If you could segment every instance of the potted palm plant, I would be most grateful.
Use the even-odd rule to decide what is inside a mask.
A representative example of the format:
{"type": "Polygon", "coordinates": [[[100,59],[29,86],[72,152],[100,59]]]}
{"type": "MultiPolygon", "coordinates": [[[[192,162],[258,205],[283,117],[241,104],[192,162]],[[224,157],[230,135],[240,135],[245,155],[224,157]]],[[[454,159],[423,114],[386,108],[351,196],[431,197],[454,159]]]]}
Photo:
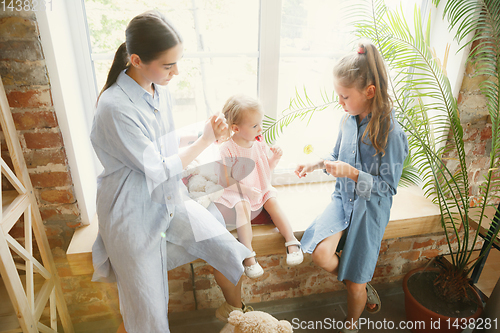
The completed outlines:
{"type": "MultiPolygon", "coordinates": [[[[482,305],[479,301],[476,309],[461,312],[457,310],[471,302],[471,298],[477,298],[469,287],[470,273],[479,261],[471,259],[479,234],[479,228],[471,229],[470,220],[476,220],[480,226],[484,220],[491,223],[496,211],[496,199],[499,182],[497,170],[500,156],[499,144],[500,88],[498,81],[500,74],[500,0],[448,0],[444,7],[444,15],[448,18],[450,30],[456,28],[456,40],[463,43],[470,33],[474,36],[461,47],[472,46],[467,62],[476,69],[475,76],[482,75],[488,78],[481,83],[481,92],[485,95],[492,124],[492,141],[488,169],[478,195],[473,202],[470,196],[468,163],[464,147],[464,134],[456,101],[452,96],[449,82],[441,69],[431,62],[430,48],[421,25],[415,27],[416,33],[415,39],[403,37],[397,33],[394,43],[403,44],[403,54],[396,55],[402,57],[413,51],[417,55],[411,60],[411,68],[418,73],[418,77],[413,76],[409,82],[405,82],[403,92],[415,98],[411,105],[417,105],[404,114],[401,121],[410,135],[416,163],[420,165],[424,179],[424,188],[441,210],[441,221],[448,244],[450,261],[437,257],[438,269],[435,273],[423,270],[409,272],[404,280],[406,313],[409,320],[425,320],[426,324],[439,323],[440,328],[433,331],[460,332],[472,322],[462,317],[475,318],[479,316],[482,305]],[[432,276],[430,289],[439,297],[430,304],[425,304],[424,299],[417,300],[419,293],[411,290],[412,282],[422,279],[421,274],[432,276]],[[436,139],[433,135],[440,128],[449,134],[436,139]],[[439,110],[434,117],[428,117],[430,108],[439,110]],[[455,156],[453,163],[447,163],[448,156],[455,156]],[[494,213],[487,216],[486,212],[489,205],[494,213]],[[442,305],[437,305],[440,298],[446,300],[442,305]],[[454,309],[451,313],[444,313],[446,308],[454,309]]],[[[398,18],[392,16],[389,26],[396,27],[398,18]]],[[[496,235],[491,235],[486,246],[490,248],[496,235]]],[[[435,5],[439,4],[441,0],[434,0],[435,5]]],[[[420,17],[414,21],[419,25],[420,17]]]]}
{"type": "MultiPolygon", "coordinates": [[[[482,307],[480,300],[469,287],[470,273],[478,262],[471,257],[479,236],[479,228],[472,229],[470,223],[473,219],[481,226],[484,220],[492,224],[493,214],[486,214],[488,206],[495,212],[500,184],[499,172],[500,158],[500,0],[447,0],[443,14],[448,18],[450,30],[455,28],[457,41],[464,47],[472,47],[467,61],[476,70],[475,75],[482,75],[488,78],[481,84],[481,92],[485,95],[492,126],[492,141],[488,168],[478,194],[472,201],[469,192],[469,171],[464,145],[464,135],[457,103],[444,69],[432,54],[429,42],[430,22],[425,24],[419,10],[415,9],[411,28],[400,10],[390,11],[383,0],[368,0],[364,6],[352,8],[357,19],[356,30],[359,36],[368,39],[378,47],[393,75],[392,83],[393,99],[397,119],[407,132],[411,151],[411,165],[417,168],[425,194],[441,209],[441,222],[448,245],[450,261],[437,257],[437,270],[430,273],[431,279],[421,277],[424,273],[410,272],[405,278],[405,285],[417,279],[420,291],[427,289],[447,303],[434,311],[427,311],[426,329],[413,332],[428,332],[432,324],[432,332],[438,332],[437,323],[443,332],[462,331],[464,322],[456,317],[478,317],[482,307]],[[449,319],[436,312],[452,305],[472,303],[472,310],[466,310],[461,314],[453,311],[449,319]],[[424,280],[430,280],[430,286],[420,284],[424,280]]],[[[288,111],[280,120],[269,119],[266,123],[271,140],[285,126],[295,118],[304,119],[334,102],[334,97],[325,97],[323,103],[317,104],[310,101],[306,95],[302,98],[297,94],[288,111]]],[[[420,304],[412,306],[409,300],[416,300],[411,291],[407,295],[406,308],[408,320],[424,320],[421,314],[415,314],[417,309],[425,309],[425,305],[420,304]]],[[[402,176],[410,182],[415,181],[414,172],[402,176]]],[[[490,247],[497,234],[490,237],[486,245],[490,247]]],[[[441,0],[432,0],[438,6],[441,0]]]]}

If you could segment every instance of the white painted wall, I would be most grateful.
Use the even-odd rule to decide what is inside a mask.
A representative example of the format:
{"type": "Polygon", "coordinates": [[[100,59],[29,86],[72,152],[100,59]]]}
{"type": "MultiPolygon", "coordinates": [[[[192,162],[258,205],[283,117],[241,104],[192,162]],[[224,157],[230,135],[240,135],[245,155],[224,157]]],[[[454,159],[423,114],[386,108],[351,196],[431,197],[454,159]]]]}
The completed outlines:
{"type": "Polygon", "coordinates": [[[53,0],[52,10],[36,12],[43,50],[49,77],[54,107],[62,135],[74,185],[75,195],[81,212],[82,222],[87,225],[91,222],[96,212],[96,178],[100,167],[91,146],[89,136],[94,109],[93,105],[96,96],[95,85],[90,86],[86,75],[81,74],[93,69],[85,64],[90,61],[88,46],[85,51],[85,42],[79,32],[72,31],[77,24],[69,24],[83,18],[77,16],[74,6],[82,2],[74,1],[53,0]]]}

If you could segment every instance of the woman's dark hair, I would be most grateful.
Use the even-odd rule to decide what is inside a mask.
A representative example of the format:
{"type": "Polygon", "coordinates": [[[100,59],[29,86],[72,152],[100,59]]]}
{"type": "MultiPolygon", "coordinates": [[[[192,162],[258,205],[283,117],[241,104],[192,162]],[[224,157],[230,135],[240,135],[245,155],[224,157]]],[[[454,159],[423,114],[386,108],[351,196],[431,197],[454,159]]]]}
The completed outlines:
{"type": "Polygon", "coordinates": [[[119,75],[122,71],[130,66],[128,59],[130,54],[137,54],[143,63],[148,63],[154,60],[164,52],[182,42],[182,38],[178,31],[164,15],[155,10],[151,10],[136,16],[129,23],[126,29],[126,42],[122,43],[117,50],[105,84],[99,96],[107,89],[116,82],[119,75]]]}

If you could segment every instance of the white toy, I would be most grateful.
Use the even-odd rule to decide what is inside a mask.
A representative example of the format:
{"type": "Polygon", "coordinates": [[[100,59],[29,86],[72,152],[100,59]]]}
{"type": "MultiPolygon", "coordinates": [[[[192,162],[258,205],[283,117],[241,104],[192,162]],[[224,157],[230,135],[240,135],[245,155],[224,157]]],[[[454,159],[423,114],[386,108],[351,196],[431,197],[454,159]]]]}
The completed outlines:
{"type": "Polygon", "coordinates": [[[210,203],[218,199],[222,194],[224,189],[223,186],[217,184],[218,182],[218,177],[215,171],[216,163],[209,163],[205,165],[199,165],[195,160],[189,165],[183,173],[184,182],[188,188],[189,196],[194,200],[206,208],[210,205],[210,203]]]}
{"type": "Polygon", "coordinates": [[[229,314],[228,322],[221,331],[220,333],[292,333],[293,331],[291,324],[285,320],[278,320],[269,314],[261,311],[252,311],[244,313],[238,310],[234,310],[229,314]]]}

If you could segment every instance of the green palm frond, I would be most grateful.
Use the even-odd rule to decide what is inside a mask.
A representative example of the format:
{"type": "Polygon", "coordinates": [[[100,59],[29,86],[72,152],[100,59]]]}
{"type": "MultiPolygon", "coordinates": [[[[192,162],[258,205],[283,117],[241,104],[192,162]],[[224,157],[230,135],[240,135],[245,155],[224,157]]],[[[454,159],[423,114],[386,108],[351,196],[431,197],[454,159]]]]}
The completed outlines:
{"type": "MultiPolygon", "coordinates": [[[[492,205],[492,202],[499,199],[497,194],[500,190],[500,175],[498,171],[500,167],[500,86],[499,82],[500,74],[500,1],[496,0],[448,0],[444,8],[444,14],[449,20],[451,29],[456,28],[455,39],[460,42],[464,41],[468,36],[472,35],[471,39],[462,45],[462,47],[472,47],[467,61],[475,70],[474,76],[484,76],[490,78],[480,83],[480,88],[487,100],[487,105],[492,124],[492,141],[489,168],[479,189],[480,211],[474,217],[480,225],[485,218],[491,223],[491,217],[485,216],[485,208],[492,205]]],[[[479,230],[474,234],[474,245],[478,237],[479,230]]],[[[465,257],[466,262],[470,259],[470,253],[465,257]]],[[[437,5],[441,2],[438,0],[432,0],[437,5]]],[[[491,248],[491,241],[486,245],[491,248]]],[[[475,266],[473,265],[468,269],[470,270],[475,266]]]]}
{"type": "Polygon", "coordinates": [[[413,164],[412,160],[412,156],[410,153],[406,158],[403,164],[403,168],[401,177],[398,186],[404,187],[408,187],[419,183],[420,181],[418,170],[413,164]]]}
{"type": "Polygon", "coordinates": [[[324,110],[330,106],[338,107],[337,100],[334,93],[330,95],[324,91],[321,91],[322,103],[314,103],[309,97],[304,86],[303,95],[301,95],[296,89],[295,93],[295,97],[291,99],[288,108],[284,110],[280,116],[276,119],[266,115],[263,121],[263,131],[262,133],[267,143],[272,144],[288,125],[297,118],[301,120],[307,119],[308,124],[315,112],[318,112],[324,110]]]}
{"type": "MultiPolygon", "coordinates": [[[[469,180],[462,128],[457,102],[452,93],[450,82],[433,55],[430,46],[430,20],[422,17],[419,9],[415,7],[414,25],[410,26],[400,9],[391,11],[382,0],[365,0],[363,4],[350,7],[349,15],[356,19],[354,27],[358,36],[369,40],[377,46],[391,72],[391,89],[397,120],[407,133],[411,152],[404,164],[403,176],[399,184],[403,186],[416,182],[419,176],[425,194],[437,204],[441,211],[441,222],[447,238],[453,265],[462,270],[469,272],[477,262],[470,265],[470,255],[477,240],[479,228],[472,235],[469,226],[470,217],[479,222],[492,218],[484,215],[484,208],[500,200],[500,7],[500,0],[447,0],[444,12],[450,23],[450,30],[455,29],[460,48],[471,47],[468,62],[473,68],[476,74],[488,78],[480,84],[481,91],[487,99],[487,105],[492,125],[492,140],[489,169],[483,177],[485,181],[480,185],[479,210],[470,210],[469,180]],[[451,246],[450,237],[458,239],[458,248],[454,251],[451,246]]],[[[296,93],[289,106],[277,120],[267,117],[264,123],[264,134],[267,142],[273,142],[293,120],[298,119],[309,121],[316,111],[324,110],[335,102],[335,96],[322,93],[323,103],[316,104],[309,99],[305,87],[303,94],[296,93]]],[[[433,0],[438,5],[440,0],[433,0]]]]}
{"type": "MultiPolygon", "coordinates": [[[[449,81],[432,55],[429,43],[429,21],[425,25],[419,10],[415,8],[414,26],[410,27],[401,10],[389,11],[381,0],[369,0],[362,15],[363,19],[356,24],[358,35],[371,40],[378,48],[390,69],[394,74],[391,83],[398,121],[409,135],[409,143],[412,153],[412,162],[422,179],[422,185],[426,196],[431,197],[441,210],[442,223],[446,236],[452,235],[458,239],[458,251],[452,258],[453,264],[464,269],[467,263],[470,246],[469,241],[469,183],[463,137],[463,130],[460,120],[457,103],[453,95],[449,81]],[[463,236],[459,231],[459,226],[463,226],[465,231],[463,236]],[[447,160],[447,156],[454,156],[453,161],[447,160]]],[[[494,97],[497,90],[491,82],[488,87],[494,97]]],[[[500,181],[496,181],[495,186],[500,187],[500,181]]],[[[449,253],[453,252],[449,242],[449,253]]],[[[490,193],[487,188],[484,193],[490,193]]]]}

